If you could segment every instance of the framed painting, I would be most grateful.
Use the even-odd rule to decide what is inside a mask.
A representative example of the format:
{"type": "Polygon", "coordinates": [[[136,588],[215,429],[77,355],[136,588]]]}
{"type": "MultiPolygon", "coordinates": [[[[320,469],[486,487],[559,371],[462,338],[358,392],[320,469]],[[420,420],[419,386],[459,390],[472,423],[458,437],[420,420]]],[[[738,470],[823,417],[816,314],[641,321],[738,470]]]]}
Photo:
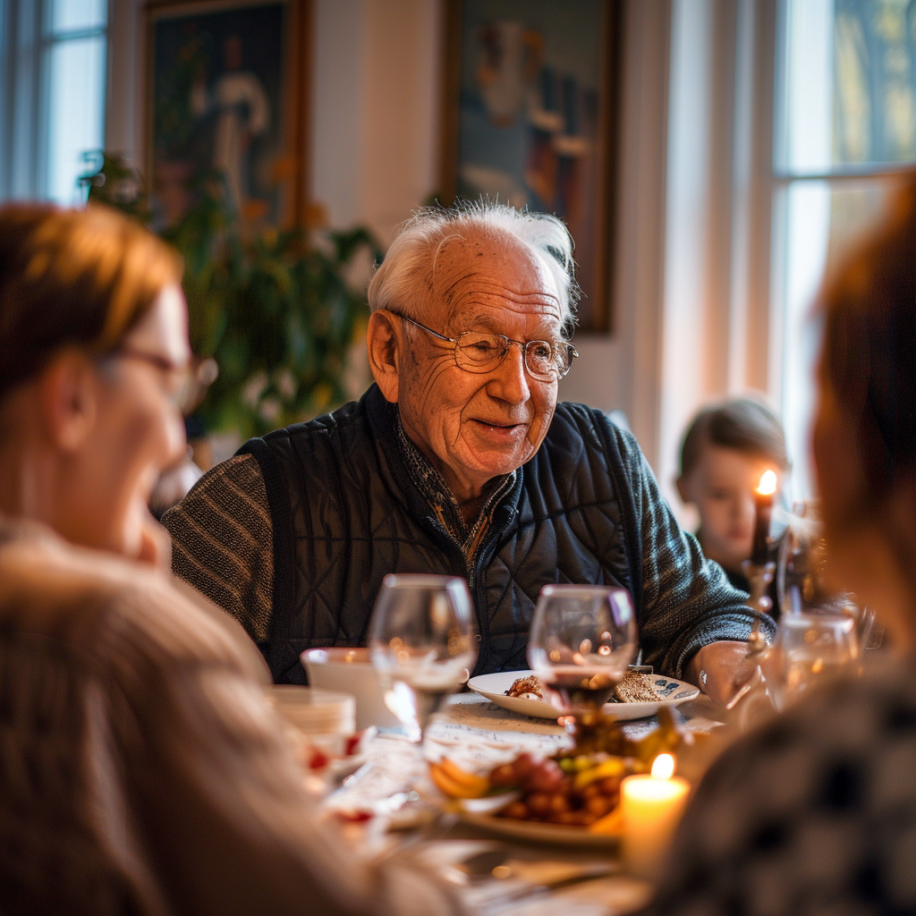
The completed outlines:
{"type": "Polygon", "coordinates": [[[568,225],[574,239],[577,275],[583,294],[579,309],[578,330],[608,334],[612,329],[610,301],[613,201],[619,85],[620,4],[608,0],[448,0],[446,22],[446,65],[441,185],[444,203],[483,197],[557,215],[568,225]]]}
{"type": "Polygon", "coordinates": [[[244,224],[287,227],[301,222],[305,206],[306,146],[306,59],[309,0],[154,0],[147,5],[146,165],[155,224],[161,228],[177,224],[208,189],[219,188],[244,224]]]}

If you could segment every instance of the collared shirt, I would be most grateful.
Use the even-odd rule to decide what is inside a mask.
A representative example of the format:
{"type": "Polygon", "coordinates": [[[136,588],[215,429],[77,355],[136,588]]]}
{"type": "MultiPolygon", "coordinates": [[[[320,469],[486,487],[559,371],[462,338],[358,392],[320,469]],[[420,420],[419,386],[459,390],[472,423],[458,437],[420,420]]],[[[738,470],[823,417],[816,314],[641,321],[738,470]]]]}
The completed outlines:
{"type": "Polygon", "coordinates": [[[469,570],[473,569],[473,562],[492,519],[493,512],[514,484],[517,471],[499,476],[488,482],[484,490],[488,495],[484,504],[477,516],[469,526],[463,518],[456,499],[442,476],[427,459],[405,433],[398,414],[398,443],[401,454],[413,482],[430,505],[440,525],[462,550],[469,570]]]}

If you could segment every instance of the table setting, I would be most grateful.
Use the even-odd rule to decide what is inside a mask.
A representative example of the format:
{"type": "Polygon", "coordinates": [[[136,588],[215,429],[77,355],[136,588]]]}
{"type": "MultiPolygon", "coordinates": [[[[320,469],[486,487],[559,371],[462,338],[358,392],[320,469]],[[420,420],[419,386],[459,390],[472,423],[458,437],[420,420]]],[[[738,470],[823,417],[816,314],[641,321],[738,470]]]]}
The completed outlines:
{"type": "Polygon", "coordinates": [[[527,669],[470,676],[477,658],[473,609],[465,580],[443,576],[389,575],[373,608],[367,646],[309,649],[302,656],[311,687],[273,688],[275,707],[300,734],[309,781],[327,817],[338,822],[367,856],[418,856],[472,906],[484,912],[554,913],[557,897],[571,914],[625,913],[645,905],[664,864],[666,852],[693,789],[712,759],[733,737],[790,705],[812,682],[857,670],[869,622],[850,595],[830,595],[820,579],[823,549],[814,512],[806,506],[788,519],[775,563],[770,560],[771,495],[761,493],[749,600],[761,611],[768,610],[767,588],[776,576],[782,614],[773,644],[752,633],[744,674],[731,702],[719,707],[693,685],[638,664],[635,616],[629,593],[614,587],[550,584],[541,590],[529,632],[527,669]],[[290,692],[298,692],[307,703],[298,712],[290,692]]]}
{"type": "MultiPolygon", "coordinates": [[[[603,587],[549,586],[544,589],[530,630],[529,669],[467,678],[474,665],[474,624],[465,581],[438,576],[388,576],[377,601],[366,648],[309,649],[303,655],[311,686],[295,688],[315,702],[336,706],[348,691],[356,701],[341,729],[359,727],[359,740],[330,741],[314,734],[305,734],[307,778],[327,817],[338,822],[363,853],[374,857],[420,855],[472,905],[485,911],[546,913],[545,901],[561,896],[570,913],[623,913],[644,905],[651,893],[652,879],[689,795],[690,782],[674,773],[675,757],[718,726],[715,707],[692,685],[632,664],[637,648],[633,607],[626,591],[603,587]],[[615,694],[637,678],[640,689],[653,691],[650,700],[636,692],[626,701],[615,694]],[[510,696],[516,683],[529,690],[522,696],[510,696]],[[336,751],[313,756],[316,745],[336,751]],[[668,772],[652,770],[658,760],[668,772]]],[[[302,732],[303,717],[290,716],[283,688],[273,688],[284,698],[277,710],[302,732]]],[[[310,714],[321,729],[334,716],[310,714]]]]}

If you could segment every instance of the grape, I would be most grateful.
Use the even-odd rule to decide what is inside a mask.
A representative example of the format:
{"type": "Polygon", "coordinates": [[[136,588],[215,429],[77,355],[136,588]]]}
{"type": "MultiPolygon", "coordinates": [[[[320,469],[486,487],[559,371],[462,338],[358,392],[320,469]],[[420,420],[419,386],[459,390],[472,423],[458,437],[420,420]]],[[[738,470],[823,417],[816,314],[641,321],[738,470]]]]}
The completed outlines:
{"type": "Polygon", "coordinates": [[[519,755],[512,764],[514,781],[518,785],[524,785],[527,779],[536,766],[536,761],[530,753],[526,752],[519,755]]]}
{"type": "Polygon", "coordinates": [[[533,769],[528,777],[525,788],[537,792],[553,792],[563,784],[564,779],[563,772],[555,761],[547,759],[539,762],[533,769]]]}
{"type": "Polygon", "coordinates": [[[503,816],[514,819],[525,820],[529,818],[529,810],[524,801],[516,801],[509,805],[501,812],[503,816]]]}
{"type": "Polygon", "coordinates": [[[552,796],[544,792],[533,792],[525,797],[525,801],[532,815],[539,817],[544,817],[548,815],[551,808],[552,796]]]}
{"type": "Polygon", "coordinates": [[[514,767],[512,763],[507,763],[496,767],[491,771],[489,779],[492,786],[498,787],[516,784],[516,780],[514,767]]]}

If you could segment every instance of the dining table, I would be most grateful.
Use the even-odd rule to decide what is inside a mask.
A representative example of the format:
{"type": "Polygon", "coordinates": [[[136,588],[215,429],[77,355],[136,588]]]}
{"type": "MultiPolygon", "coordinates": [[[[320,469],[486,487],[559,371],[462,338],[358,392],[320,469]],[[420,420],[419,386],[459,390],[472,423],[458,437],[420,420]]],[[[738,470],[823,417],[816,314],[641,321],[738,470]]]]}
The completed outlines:
{"type": "MultiPolygon", "coordinates": [[[[399,729],[370,729],[362,742],[359,755],[333,772],[322,803],[327,816],[341,822],[346,837],[365,855],[375,858],[410,856],[454,886],[458,894],[474,910],[511,916],[557,916],[604,916],[634,912],[652,899],[653,882],[630,868],[621,852],[621,835],[499,817],[442,795],[430,781],[430,766],[445,757],[467,772],[486,773],[528,751],[533,757],[549,757],[572,747],[572,735],[554,718],[527,716],[476,692],[468,691],[453,695],[427,728],[421,750],[399,729]]],[[[724,711],[702,694],[672,710],[680,730],[689,737],[717,733],[723,729],[724,711]]],[[[659,726],[657,717],[652,715],[619,723],[628,738],[638,739],[659,726]]]]}

